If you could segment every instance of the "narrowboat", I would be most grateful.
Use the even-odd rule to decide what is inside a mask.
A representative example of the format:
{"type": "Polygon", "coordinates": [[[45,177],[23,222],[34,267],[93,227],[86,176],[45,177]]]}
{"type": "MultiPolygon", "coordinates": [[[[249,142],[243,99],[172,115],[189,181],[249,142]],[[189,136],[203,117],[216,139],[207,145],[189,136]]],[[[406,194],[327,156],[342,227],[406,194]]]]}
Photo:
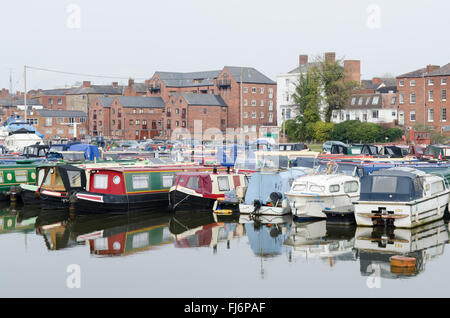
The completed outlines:
{"type": "Polygon", "coordinates": [[[11,192],[15,193],[18,189],[20,184],[29,184],[33,185],[36,184],[36,170],[39,164],[33,163],[29,163],[25,161],[22,163],[18,161],[16,164],[0,165],[0,200],[6,199],[10,197],[11,192]]]}
{"type": "Polygon", "coordinates": [[[240,173],[194,172],[181,172],[176,175],[174,184],[169,191],[169,209],[173,211],[183,209],[207,210],[211,211],[216,200],[225,198],[225,194],[239,187],[247,187],[248,181],[248,175],[240,173]]]}
{"type": "Polygon", "coordinates": [[[425,224],[443,218],[444,213],[448,208],[450,191],[446,185],[443,177],[426,173],[420,170],[406,167],[397,167],[395,168],[385,169],[373,172],[372,174],[361,178],[360,199],[354,202],[355,218],[358,225],[363,226],[386,225],[391,225],[395,227],[410,228],[425,224]]]}
{"type": "Polygon", "coordinates": [[[260,171],[256,171],[251,177],[245,195],[244,202],[239,204],[239,212],[246,214],[258,214],[279,215],[290,214],[291,210],[288,199],[285,194],[290,188],[295,179],[308,173],[310,169],[295,167],[284,170],[273,170],[265,169],[260,171]]]}
{"type": "Polygon", "coordinates": [[[157,208],[167,208],[169,204],[169,190],[174,184],[174,177],[176,173],[188,171],[211,171],[211,167],[206,167],[195,165],[176,165],[166,165],[135,167],[137,166],[110,168],[94,168],[90,170],[90,177],[85,191],[79,191],[73,196],[74,202],[74,206],[76,213],[84,214],[103,213],[121,213],[150,210],[157,208]]]}

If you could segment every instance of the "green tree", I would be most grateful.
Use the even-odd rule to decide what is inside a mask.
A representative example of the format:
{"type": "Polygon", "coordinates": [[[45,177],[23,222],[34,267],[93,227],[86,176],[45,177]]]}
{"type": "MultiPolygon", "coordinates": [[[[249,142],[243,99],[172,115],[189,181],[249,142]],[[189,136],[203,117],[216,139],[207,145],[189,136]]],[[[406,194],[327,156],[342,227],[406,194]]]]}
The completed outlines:
{"type": "Polygon", "coordinates": [[[347,105],[352,92],[358,85],[358,83],[354,81],[344,81],[345,75],[343,64],[341,60],[337,60],[333,62],[330,62],[323,59],[319,63],[318,72],[325,96],[326,105],[324,112],[325,121],[330,122],[333,110],[339,110],[344,109],[347,105]]]}
{"type": "Polygon", "coordinates": [[[297,116],[297,120],[300,124],[299,129],[299,137],[303,140],[311,140],[313,137],[313,130],[310,124],[320,121],[320,113],[319,108],[322,98],[320,91],[320,78],[316,68],[312,68],[304,75],[300,73],[299,82],[293,95],[293,99],[298,108],[299,116],[297,116]]]}
{"type": "Polygon", "coordinates": [[[299,134],[299,123],[294,119],[290,119],[285,122],[285,130],[288,141],[292,142],[301,140],[300,139],[299,134]]]}

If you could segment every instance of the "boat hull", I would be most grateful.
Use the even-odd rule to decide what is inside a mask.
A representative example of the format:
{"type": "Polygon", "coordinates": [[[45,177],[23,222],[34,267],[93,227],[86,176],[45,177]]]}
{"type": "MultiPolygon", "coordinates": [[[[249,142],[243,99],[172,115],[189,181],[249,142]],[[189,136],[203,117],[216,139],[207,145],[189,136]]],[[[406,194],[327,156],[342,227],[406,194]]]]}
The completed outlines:
{"type": "Polygon", "coordinates": [[[368,226],[381,225],[387,223],[395,227],[404,228],[411,228],[432,222],[436,220],[442,219],[449,203],[449,192],[448,190],[432,198],[424,198],[419,200],[408,202],[370,201],[358,201],[354,203],[355,219],[359,226],[368,226]]]}
{"type": "Polygon", "coordinates": [[[285,207],[283,207],[261,206],[258,210],[257,208],[256,210],[254,205],[244,204],[239,204],[239,212],[242,214],[249,214],[266,215],[270,215],[279,216],[289,214],[291,213],[291,209],[289,205],[285,207]]]}
{"type": "Polygon", "coordinates": [[[126,195],[117,195],[86,192],[79,192],[75,194],[74,207],[76,214],[118,214],[132,212],[137,212],[167,209],[168,203],[168,194],[165,190],[164,192],[126,195]]]}
{"type": "Polygon", "coordinates": [[[169,206],[172,211],[179,210],[196,210],[207,211],[205,210],[211,211],[217,198],[211,198],[205,197],[199,194],[189,192],[187,193],[181,189],[178,189],[170,191],[169,196],[169,206]]]}
{"type": "Polygon", "coordinates": [[[286,194],[289,200],[291,206],[292,214],[299,218],[305,217],[308,218],[327,218],[327,215],[323,211],[351,205],[355,201],[359,198],[359,195],[355,196],[344,195],[328,196],[310,195],[290,194],[286,194]]]}
{"type": "Polygon", "coordinates": [[[35,193],[37,192],[25,189],[21,189],[20,196],[22,201],[24,205],[40,205],[40,197],[35,193]]]}

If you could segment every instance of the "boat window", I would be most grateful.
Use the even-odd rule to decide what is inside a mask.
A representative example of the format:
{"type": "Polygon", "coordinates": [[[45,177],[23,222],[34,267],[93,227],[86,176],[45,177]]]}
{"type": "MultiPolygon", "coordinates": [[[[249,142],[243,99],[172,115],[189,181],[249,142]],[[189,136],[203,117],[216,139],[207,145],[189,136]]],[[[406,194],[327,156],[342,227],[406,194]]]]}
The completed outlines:
{"type": "Polygon", "coordinates": [[[219,191],[230,191],[229,180],[228,176],[222,176],[217,178],[218,180],[218,185],[219,191]]]}
{"type": "Polygon", "coordinates": [[[199,177],[190,177],[190,178],[186,186],[188,187],[186,188],[189,188],[193,190],[199,190],[199,177]]]}
{"type": "Polygon", "coordinates": [[[17,170],[19,171],[15,171],[15,176],[16,182],[26,182],[27,180],[27,171],[25,170],[17,170]]]}
{"type": "Polygon", "coordinates": [[[133,175],[132,178],[132,185],[133,189],[147,189],[149,186],[149,176],[147,175],[133,175]]]}
{"type": "Polygon", "coordinates": [[[345,193],[349,193],[358,192],[359,188],[359,185],[357,181],[349,181],[344,183],[344,191],[345,193]]]}
{"type": "Polygon", "coordinates": [[[100,174],[95,174],[94,177],[94,188],[101,189],[107,189],[108,185],[108,175],[100,174]]]}
{"type": "Polygon", "coordinates": [[[98,238],[94,240],[94,249],[100,251],[104,250],[108,250],[108,238],[98,238]]]}
{"type": "Polygon", "coordinates": [[[397,188],[397,184],[398,178],[394,177],[379,176],[375,176],[373,177],[372,186],[372,192],[379,193],[395,193],[397,188]]]}
{"type": "Polygon", "coordinates": [[[340,188],[340,186],[336,184],[337,185],[330,185],[329,190],[329,191],[333,193],[334,192],[339,192],[340,188]]]}
{"type": "Polygon", "coordinates": [[[70,187],[81,187],[81,173],[78,171],[67,171],[67,175],[69,180],[70,187]]]}
{"type": "Polygon", "coordinates": [[[172,187],[174,179],[172,175],[162,175],[162,187],[164,188],[168,188],[172,187]]]}
{"type": "Polygon", "coordinates": [[[293,191],[305,191],[306,189],[306,184],[295,184],[293,188],[293,191]]]}
{"type": "Polygon", "coordinates": [[[437,193],[443,192],[445,188],[444,189],[444,185],[442,181],[438,181],[440,182],[435,182],[431,184],[431,195],[433,195],[437,193]]]}
{"type": "Polygon", "coordinates": [[[3,172],[0,172],[0,183],[2,183],[4,182],[3,179],[4,181],[3,176],[3,172]]]}
{"type": "Polygon", "coordinates": [[[149,232],[146,232],[142,233],[136,234],[133,236],[132,243],[132,247],[133,249],[137,248],[141,248],[149,245],[149,232]]]}
{"type": "Polygon", "coordinates": [[[324,186],[312,185],[311,185],[309,189],[310,189],[311,192],[322,192],[326,189],[325,188],[324,186]]]}

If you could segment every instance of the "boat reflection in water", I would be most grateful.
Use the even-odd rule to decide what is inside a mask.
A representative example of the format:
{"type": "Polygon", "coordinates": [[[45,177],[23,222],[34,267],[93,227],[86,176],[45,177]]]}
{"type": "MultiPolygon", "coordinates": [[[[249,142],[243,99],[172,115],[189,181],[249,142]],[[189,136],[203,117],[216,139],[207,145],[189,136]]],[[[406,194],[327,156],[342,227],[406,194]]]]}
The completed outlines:
{"type": "Polygon", "coordinates": [[[283,248],[283,244],[290,232],[292,220],[292,215],[275,216],[271,215],[259,215],[255,216],[247,215],[240,215],[239,223],[244,224],[246,233],[249,241],[250,246],[255,255],[266,258],[274,257],[282,254],[284,250],[283,248]]]}
{"type": "Polygon", "coordinates": [[[355,236],[355,247],[358,252],[360,260],[360,271],[363,276],[369,276],[379,271],[380,276],[386,278],[398,278],[418,275],[421,272],[425,270],[425,263],[444,253],[444,246],[449,240],[448,228],[442,219],[426,225],[411,229],[405,229],[385,227],[376,227],[372,228],[358,227],[355,236]],[[406,268],[399,268],[391,265],[390,257],[398,255],[415,258],[415,266],[406,268]]]}
{"type": "Polygon", "coordinates": [[[285,245],[290,246],[289,256],[289,260],[304,259],[308,260],[317,259],[328,261],[330,267],[334,266],[337,261],[356,261],[356,256],[353,250],[354,244],[355,225],[339,225],[327,224],[326,220],[312,222],[294,222],[289,237],[285,240],[285,245]]]}
{"type": "Polygon", "coordinates": [[[68,211],[58,210],[41,210],[35,224],[36,233],[42,235],[46,246],[50,250],[58,250],[66,248],[73,247],[77,245],[75,241],[70,239],[70,228],[69,215],[68,211]]]}
{"type": "Polygon", "coordinates": [[[217,252],[217,247],[219,243],[226,242],[228,248],[230,248],[230,241],[234,238],[244,236],[245,232],[242,225],[238,224],[239,216],[235,213],[231,215],[218,215],[211,212],[195,212],[179,211],[171,219],[169,223],[169,230],[175,240],[175,248],[181,248],[204,247],[212,247],[214,252],[217,252]]]}
{"type": "Polygon", "coordinates": [[[148,250],[156,246],[172,243],[173,240],[167,228],[170,215],[166,212],[157,213],[153,212],[131,215],[113,215],[109,216],[105,215],[79,216],[72,222],[71,227],[72,235],[78,243],[84,243],[89,244],[91,254],[102,256],[123,256],[148,250]]]}

